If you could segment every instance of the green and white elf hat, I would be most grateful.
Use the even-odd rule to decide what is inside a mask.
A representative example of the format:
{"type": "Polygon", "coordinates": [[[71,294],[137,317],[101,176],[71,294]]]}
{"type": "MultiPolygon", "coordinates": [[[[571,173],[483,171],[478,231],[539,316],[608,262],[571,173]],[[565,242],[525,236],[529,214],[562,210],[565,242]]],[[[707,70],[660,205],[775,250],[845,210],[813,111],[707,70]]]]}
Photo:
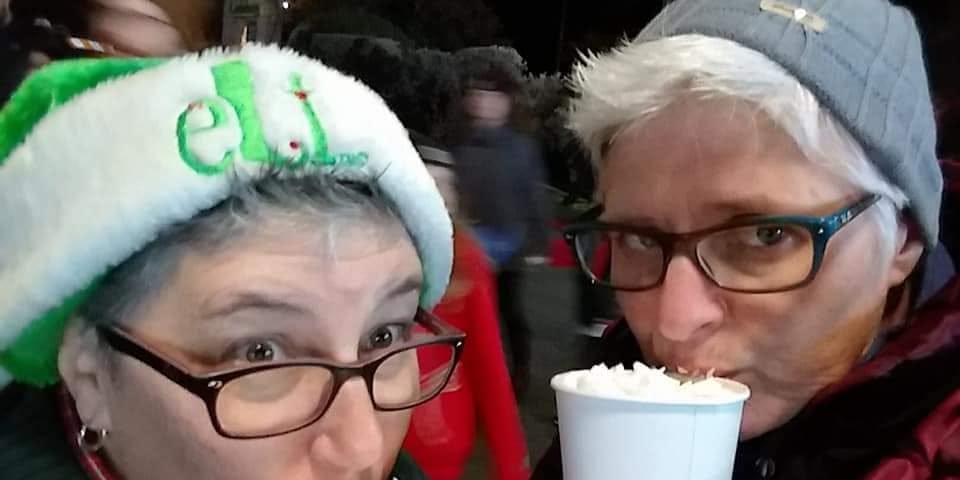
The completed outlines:
{"type": "Polygon", "coordinates": [[[233,52],[219,50],[173,59],[118,59],[78,60],[53,64],[29,77],[0,114],[0,386],[15,381],[41,386],[58,382],[56,358],[66,321],[96,287],[99,278],[152,241],[168,226],[188,219],[226,199],[234,181],[254,181],[266,171],[279,169],[296,175],[315,174],[374,183],[393,201],[417,248],[424,269],[425,285],[420,305],[428,309],[441,299],[449,280],[452,263],[452,227],[442,199],[402,125],[378,95],[355,80],[310,59],[280,48],[250,45],[233,52]]]}

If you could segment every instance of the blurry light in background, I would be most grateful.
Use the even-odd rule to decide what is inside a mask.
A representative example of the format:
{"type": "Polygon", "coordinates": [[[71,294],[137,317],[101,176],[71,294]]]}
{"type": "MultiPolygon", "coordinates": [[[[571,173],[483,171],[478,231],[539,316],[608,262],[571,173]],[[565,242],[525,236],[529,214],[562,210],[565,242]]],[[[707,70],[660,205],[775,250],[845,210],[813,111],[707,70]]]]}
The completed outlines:
{"type": "Polygon", "coordinates": [[[289,9],[290,7],[290,2],[288,1],[283,1],[281,4],[282,8],[285,9],[289,9]]]}

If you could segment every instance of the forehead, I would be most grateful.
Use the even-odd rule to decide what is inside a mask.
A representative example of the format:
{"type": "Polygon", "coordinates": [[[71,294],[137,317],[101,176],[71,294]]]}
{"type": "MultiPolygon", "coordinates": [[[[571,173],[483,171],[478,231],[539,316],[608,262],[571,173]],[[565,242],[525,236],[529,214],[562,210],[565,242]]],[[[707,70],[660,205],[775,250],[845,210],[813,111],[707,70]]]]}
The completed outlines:
{"type": "Polygon", "coordinates": [[[731,99],[687,99],[677,100],[652,117],[630,126],[613,140],[603,159],[600,171],[600,196],[608,211],[632,210],[651,215],[665,216],[668,210],[681,208],[709,217],[722,216],[720,210],[742,203],[745,211],[736,213],[779,213],[784,210],[804,210],[803,206],[832,202],[851,193],[851,188],[821,164],[807,158],[791,137],[755,105],[731,99]]]}
{"type": "Polygon", "coordinates": [[[171,281],[171,288],[185,300],[203,302],[211,295],[226,295],[231,291],[258,288],[288,296],[301,296],[306,303],[324,304],[344,301],[352,296],[358,304],[373,301],[379,291],[407,278],[419,279],[422,275],[419,258],[410,238],[403,228],[364,222],[317,226],[304,223],[296,227],[278,222],[267,222],[252,232],[220,245],[214,251],[187,251],[171,281]]]}

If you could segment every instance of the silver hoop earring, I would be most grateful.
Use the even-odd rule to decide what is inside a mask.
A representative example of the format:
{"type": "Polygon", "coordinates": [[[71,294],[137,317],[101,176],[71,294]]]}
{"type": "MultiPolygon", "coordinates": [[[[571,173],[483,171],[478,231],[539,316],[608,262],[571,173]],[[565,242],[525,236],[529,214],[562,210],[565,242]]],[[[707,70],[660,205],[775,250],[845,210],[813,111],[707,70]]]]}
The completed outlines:
{"type": "Polygon", "coordinates": [[[83,425],[77,435],[77,445],[85,452],[92,453],[101,449],[108,434],[108,431],[104,429],[94,429],[87,426],[83,425]]]}

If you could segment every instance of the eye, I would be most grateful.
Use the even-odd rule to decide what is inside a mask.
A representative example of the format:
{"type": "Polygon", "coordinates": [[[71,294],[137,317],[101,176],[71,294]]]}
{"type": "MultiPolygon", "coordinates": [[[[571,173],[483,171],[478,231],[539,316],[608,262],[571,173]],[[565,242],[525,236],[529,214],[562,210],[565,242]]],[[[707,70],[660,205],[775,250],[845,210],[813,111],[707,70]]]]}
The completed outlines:
{"type": "Polygon", "coordinates": [[[412,328],[412,324],[392,324],[378,327],[370,333],[363,343],[362,347],[366,350],[380,350],[389,348],[409,338],[409,334],[412,328]]]}
{"type": "Polygon", "coordinates": [[[718,234],[718,238],[730,254],[745,255],[749,251],[753,254],[787,251],[809,243],[807,240],[808,236],[802,228],[784,224],[768,224],[745,227],[718,234]]]}
{"type": "Polygon", "coordinates": [[[756,244],[759,246],[773,246],[778,244],[784,240],[785,236],[785,232],[783,228],[778,226],[761,226],[756,229],[755,234],[755,240],[751,243],[756,244]]]}
{"type": "Polygon", "coordinates": [[[658,242],[652,238],[647,236],[634,233],[620,233],[622,234],[617,234],[619,238],[619,243],[629,249],[639,251],[647,251],[657,249],[659,246],[658,242]]]}
{"type": "Polygon", "coordinates": [[[260,339],[246,339],[235,343],[228,349],[223,357],[224,361],[235,364],[259,363],[270,362],[281,360],[287,357],[285,349],[277,342],[272,340],[259,338],[260,339]]]}
{"type": "Polygon", "coordinates": [[[246,351],[246,360],[252,363],[270,361],[274,359],[276,353],[275,350],[271,344],[267,342],[256,342],[248,347],[246,351]]]}

